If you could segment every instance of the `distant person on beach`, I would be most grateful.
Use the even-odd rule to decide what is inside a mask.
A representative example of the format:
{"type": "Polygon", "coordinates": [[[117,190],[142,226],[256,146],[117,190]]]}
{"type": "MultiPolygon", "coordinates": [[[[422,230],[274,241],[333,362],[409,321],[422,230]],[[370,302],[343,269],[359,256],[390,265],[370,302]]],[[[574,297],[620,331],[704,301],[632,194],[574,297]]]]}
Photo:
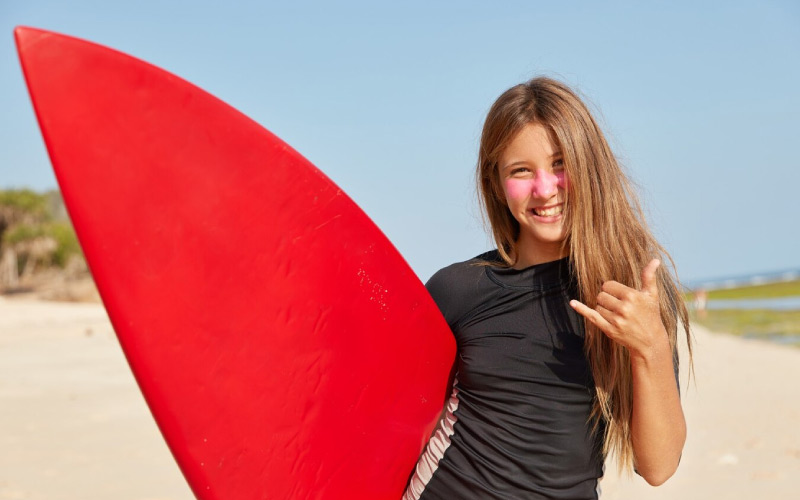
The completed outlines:
{"type": "Polygon", "coordinates": [[[653,486],[663,483],[676,471],[687,434],[677,379],[678,319],[688,340],[688,314],[674,277],[661,262],[670,258],[647,227],[636,196],[590,112],[576,94],[564,84],[548,78],[537,78],[503,92],[489,111],[483,129],[478,156],[477,183],[496,249],[439,270],[426,285],[450,326],[458,344],[451,392],[439,423],[411,475],[404,499],[598,499],[604,461],[612,450],[623,467],[632,468],[653,486]]]}
{"type": "Polygon", "coordinates": [[[708,295],[707,291],[703,288],[700,288],[695,291],[694,296],[693,306],[699,318],[704,318],[706,315],[706,309],[707,305],[708,295]]]}

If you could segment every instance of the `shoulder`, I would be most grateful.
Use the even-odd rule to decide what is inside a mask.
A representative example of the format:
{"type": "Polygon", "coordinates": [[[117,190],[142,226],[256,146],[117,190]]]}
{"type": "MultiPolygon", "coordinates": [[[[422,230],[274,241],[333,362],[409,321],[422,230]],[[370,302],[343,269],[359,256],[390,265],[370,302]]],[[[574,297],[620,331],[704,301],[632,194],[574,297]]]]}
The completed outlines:
{"type": "Polygon", "coordinates": [[[499,257],[496,251],[489,251],[465,261],[454,263],[439,270],[428,280],[425,286],[447,320],[452,326],[463,313],[471,309],[476,301],[481,300],[483,287],[486,281],[486,265],[495,262],[499,262],[499,257]]]}
{"type": "Polygon", "coordinates": [[[460,290],[467,289],[484,275],[486,266],[488,264],[499,261],[496,251],[489,251],[465,261],[455,263],[445,267],[436,272],[427,282],[425,286],[435,299],[439,296],[449,295],[460,290]]]}

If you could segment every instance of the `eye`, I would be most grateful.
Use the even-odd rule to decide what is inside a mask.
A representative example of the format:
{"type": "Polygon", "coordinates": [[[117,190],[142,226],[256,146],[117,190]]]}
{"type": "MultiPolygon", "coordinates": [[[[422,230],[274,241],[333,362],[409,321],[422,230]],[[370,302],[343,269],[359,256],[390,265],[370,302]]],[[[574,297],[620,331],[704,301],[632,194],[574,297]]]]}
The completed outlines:
{"type": "Polygon", "coordinates": [[[530,171],[527,167],[516,167],[511,170],[509,174],[513,177],[522,177],[527,175],[531,172],[530,171]]]}
{"type": "Polygon", "coordinates": [[[564,168],[564,164],[563,159],[558,159],[553,162],[553,169],[556,170],[563,170],[564,168]]]}

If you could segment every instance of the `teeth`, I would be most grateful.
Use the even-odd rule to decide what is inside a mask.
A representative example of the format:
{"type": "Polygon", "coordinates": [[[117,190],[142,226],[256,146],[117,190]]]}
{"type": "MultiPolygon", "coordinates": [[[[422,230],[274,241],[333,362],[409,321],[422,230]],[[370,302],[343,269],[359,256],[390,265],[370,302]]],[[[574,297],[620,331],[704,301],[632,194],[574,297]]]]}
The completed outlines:
{"type": "Polygon", "coordinates": [[[563,210],[563,205],[559,205],[559,206],[546,209],[533,209],[534,213],[539,216],[554,216],[562,214],[563,210]]]}

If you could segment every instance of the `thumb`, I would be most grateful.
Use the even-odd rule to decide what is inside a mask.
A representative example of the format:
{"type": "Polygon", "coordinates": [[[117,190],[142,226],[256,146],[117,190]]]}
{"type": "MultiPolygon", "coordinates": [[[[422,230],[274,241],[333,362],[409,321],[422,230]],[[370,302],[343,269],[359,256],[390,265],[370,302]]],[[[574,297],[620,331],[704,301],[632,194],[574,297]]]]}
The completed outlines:
{"type": "Polygon", "coordinates": [[[661,263],[659,259],[652,259],[645,267],[642,272],[642,287],[641,291],[658,296],[658,291],[656,275],[656,271],[661,263]]]}

